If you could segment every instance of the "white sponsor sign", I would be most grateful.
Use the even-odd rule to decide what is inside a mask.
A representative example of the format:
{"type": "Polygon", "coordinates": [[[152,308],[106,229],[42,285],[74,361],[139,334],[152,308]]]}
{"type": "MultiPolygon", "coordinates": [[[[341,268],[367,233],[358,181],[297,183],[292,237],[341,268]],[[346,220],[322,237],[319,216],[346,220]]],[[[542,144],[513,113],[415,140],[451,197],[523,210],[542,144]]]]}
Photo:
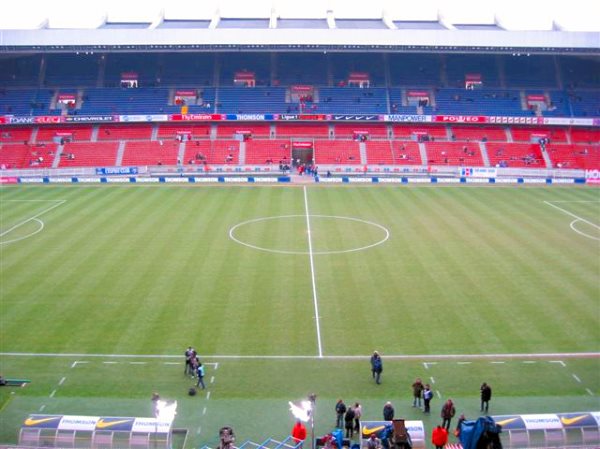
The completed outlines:
{"type": "Polygon", "coordinates": [[[555,414],[533,414],[531,415],[521,415],[521,419],[522,418],[528,430],[547,429],[562,429],[563,427],[559,417],[555,414]]]}
{"type": "MultiPolygon", "coordinates": [[[[430,178],[408,178],[408,182],[411,183],[430,183],[432,182],[430,178]]],[[[439,180],[438,181],[439,183],[439,180]]]]}
{"type": "Polygon", "coordinates": [[[225,177],[223,178],[225,183],[234,183],[247,182],[249,178],[245,177],[225,177]]]}
{"type": "Polygon", "coordinates": [[[425,431],[423,421],[411,421],[407,420],[405,423],[406,430],[407,430],[413,440],[425,440],[425,431]]]}
{"type": "Polygon", "coordinates": [[[77,178],[79,183],[98,183],[100,182],[100,178],[98,177],[79,177],[81,178],[77,178]]]}
{"type": "Polygon", "coordinates": [[[489,182],[487,178],[466,178],[466,183],[487,183],[489,182]]]}
{"type": "Polygon", "coordinates": [[[187,177],[183,178],[184,177],[179,177],[171,178],[173,177],[169,177],[165,178],[165,180],[166,183],[185,183],[189,182],[187,177]]]}
{"type": "Polygon", "coordinates": [[[437,183],[460,183],[460,178],[437,178],[437,183]]]}
{"type": "Polygon", "coordinates": [[[356,178],[350,177],[349,180],[350,183],[372,183],[372,178],[356,178]]]}
{"type": "Polygon", "coordinates": [[[171,422],[167,421],[160,421],[156,419],[152,418],[136,418],[133,424],[132,428],[132,432],[157,433],[168,433],[170,430],[171,422]]]}
{"type": "Polygon", "coordinates": [[[495,181],[496,184],[511,184],[518,183],[518,178],[506,178],[502,177],[504,178],[496,178],[495,181]]]}
{"type": "Polygon", "coordinates": [[[524,178],[523,181],[523,183],[532,184],[544,184],[546,183],[546,179],[544,178],[524,178]]]}
{"type": "Polygon", "coordinates": [[[50,183],[71,183],[72,181],[71,177],[66,178],[62,177],[50,177],[49,180],[50,183]]]}
{"type": "Polygon", "coordinates": [[[216,183],[218,182],[218,178],[214,177],[194,177],[194,181],[197,183],[216,183]]]}
{"type": "Polygon", "coordinates": [[[64,416],[61,420],[58,426],[58,430],[76,430],[91,431],[95,430],[96,424],[101,417],[87,416],[76,416],[72,415],[70,416],[64,416]]]}
{"type": "Polygon", "coordinates": [[[23,183],[44,183],[43,178],[39,177],[34,177],[32,178],[20,178],[20,182],[23,183]]]}
{"type": "Polygon", "coordinates": [[[382,183],[402,183],[402,178],[379,178],[379,182],[382,183]]]}
{"type": "Polygon", "coordinates": [[[574,179],[570,178],[556,178],[552,179],[552,181],[553,184],[572,184],[576,181],[574,179]]]}
{"type": "Polygon", "coordinates": [[[117,177],[109,177],[107,178],[106,178],[108,183],[128,183],[130,182],[129,178],[117,177]]]}
{"type": "Polygon", "coordinates": [[[136,178],[136,182],[143,183],[158,183],[159,181],[159,179],[157,178],[145,177],[141,178],[136,178]]]}
{"type": "Polygon", "coordinates": [[[322,183],[341,183],[343,182],[342,178],[338,177],[334,177],[330,178],[319,178],[319,182],[322,183]]]}
{"type": "Polygon", "coordinates": [[[257,182],[274,183],[278,182],[278,179],[275,177],[254,177],[254,181],[257,182]]]}

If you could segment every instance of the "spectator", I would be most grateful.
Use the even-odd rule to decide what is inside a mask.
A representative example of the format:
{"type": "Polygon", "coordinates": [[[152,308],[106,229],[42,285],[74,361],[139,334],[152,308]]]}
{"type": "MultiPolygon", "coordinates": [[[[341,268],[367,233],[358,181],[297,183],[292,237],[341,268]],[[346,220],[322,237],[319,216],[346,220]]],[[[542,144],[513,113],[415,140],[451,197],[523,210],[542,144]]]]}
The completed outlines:
{"type": "Polygon", "coordinates": [[[483,412],[487,413],[489,408],[489,402],[492,396],[492,390],[490,386],[485,382],[484,381],[480,388],[481,394],[481,404],[480,411],[483,412]]]}
{"type": "Polygon", "coordinates": [[[389,401],[384,405],[383,412],[383,417],[385,421],[392,421],[394,418],[395,411],[393,406],[391,402],[389,401]]]}
{"type": "Polygon", "coordinates": [[[292,430],[292,436],[296,444],[303,443],[305,440],[307,436],[307,432],[306,428],[300,420],[297,420],[292,430]]]}
{"type": "Polygon", "coordinates": [[[421,401],[422,395],[424,388],[424,386],[420,378],[416,378],[415,382],[412,384],[413,396],[413,407],[421,407],[421,401]]]}
{"type": "Polygon", "coordinates": [[[448,399],[444,404],[441,411],[441,418],[443,419],[442,426],[448,431],[450,427],[451,421],[455,414],[455,408],[452,400],[448,399]]]}
{"type": "Polygon", "coordinates": [[[343,428],[343,422],[344,416],[347,410],[346,406],[342,399],[339,399],[335,406],[336,416],[336,428],[340,428],[339,429],[343,428]]]}
{"type": "Polygon", "coordinates": [[[432,434],[432,443],[436,449],[442,449],[446,444],[448,440],[448,430],[439,425],[433,429],[432,434]]]}

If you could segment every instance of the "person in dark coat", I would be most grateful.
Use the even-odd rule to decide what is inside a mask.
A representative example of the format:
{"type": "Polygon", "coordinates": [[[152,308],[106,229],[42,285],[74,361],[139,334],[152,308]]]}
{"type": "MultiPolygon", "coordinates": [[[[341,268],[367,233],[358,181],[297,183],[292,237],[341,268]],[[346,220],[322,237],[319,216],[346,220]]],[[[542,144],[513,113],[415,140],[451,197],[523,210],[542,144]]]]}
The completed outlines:
{"type": "Polygon", "coordinates": [[[383,417],[385,421],[392,421],[394,418],[395,411],[393,406],[391,402],[388,401],[384,406],[383,411],[383,417]]]}
{"type": "Polygon", "coordinates": [[[380,377],[381,379],[381,374],[383,370],[382,361],[380,354],[376,351],[374,351],[373,355],[372,355],[370,360],[371,366],[372,376],[375,380],[377,384],[381,383],[380,377]]]}
{"type": "Polygon", "coordinates": [[[345,434],[346,438],[352,438],[353,436],[354,426],[354,422],[355,414],[354,409],[351,405],[347,410],[344,418],[345,424],[346,433],[345,434]]]}
{"type": "Polygon", "coordinates": [[[481,393],[481,406],[480,411],[483,412],[487,413],[489,408],[489,401],[491,400],[492,394],[492,390],[490,386],[485,382],[481,385],[480,389],[481,393]]]}
{"type": "Polygon", "coordinates": [[[336,404],[335,408],[336,414],[336,428],[341,429],[343,428],[344,418],[344,416],[347,410],[347,408],[345,404],[342,399],[339,399],[336,404]]]}
{"type": "Polygon", "coordinates": [[[444,404],[441,411],[441,418],[443,419],[442,426],[447,430],[449,430],[452,417],[454,417],[455,413],[455,408],[452,400],[448,399],[444,404]]]}

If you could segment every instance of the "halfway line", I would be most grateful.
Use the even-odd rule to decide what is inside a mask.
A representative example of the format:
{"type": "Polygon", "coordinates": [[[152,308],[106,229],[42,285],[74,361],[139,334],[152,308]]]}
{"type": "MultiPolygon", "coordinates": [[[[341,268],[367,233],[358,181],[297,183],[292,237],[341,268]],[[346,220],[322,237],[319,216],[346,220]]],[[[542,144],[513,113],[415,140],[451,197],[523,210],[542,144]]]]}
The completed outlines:
{"type": "Polygon", "coordinates": [[[314,258],[313,253],[310,220],[308,205],[307,190],[305,185],[303,189],[304,195],[305,211],[307,227],[309,254],[311,273],[312,287],[315,316],[316,329],[317,333],[318,352],[319,358],[323,357],[322,344],[321,340],[318,302],[316,288],[314,265],[314,258]]]}

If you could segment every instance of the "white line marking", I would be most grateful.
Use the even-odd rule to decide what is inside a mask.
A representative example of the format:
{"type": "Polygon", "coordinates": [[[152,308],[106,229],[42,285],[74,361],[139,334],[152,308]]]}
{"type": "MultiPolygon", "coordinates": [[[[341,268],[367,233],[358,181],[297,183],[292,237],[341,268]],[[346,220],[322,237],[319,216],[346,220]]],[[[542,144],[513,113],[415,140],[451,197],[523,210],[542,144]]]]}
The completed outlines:
{"type": "MultiPolygon", "coordinates": [[[[600,226],[574,214],[569,211],[547,201],[544,201],[544,203],[576,219],[576,221],[581,221],[599,230],[600,230],[600,226]]],[[[600,240],[596,237],[590,236],[577,230],[573,225],[576,222],[571,222],[570,226],[572,230],[583,236],[596,240],[600,240]]]]}
{"type": "Polygon", "coordinates": [[[182,363],[178,362],[164,362],[165,365],[182,365],[182,363]]]}
{"type": "Polygon", "coordinates": [[[549,363],[551,363],[560,364],[562,367],[566,367],[566,365],[563,361],[559,360],[554,360],[556,361],[549,361],[549,363]]]}
{"type": "Polygon", "coordinates": [[[136,362],[130,361],[129,364],[136,365],[143,365],[147,363],[148,362],[136,362]]]}
{"type": "Polygon", "coordinates": [[[436,390],[436,395],[437,393],[438,398],[441,398],[441,394],[439,390],[436,390]]]}
{"type": "Polygon", "coordinates": [[[207,411],[207,407],[204,407],[203,410],[202,414],[205,415],[207,411]]]}
{"type": "Polygon", "coordinates": [[[210,398],[210,396],[211,392],[209,391],[208,390],[206,397],[207,400],[211,399],[210,398]]]}
{"type": "Polygon", "coordinates": [[[58,385],[61,386],[64,382],[66,379],[66,377],[61,377],[63,378],[59,381],[58,385]]]}
{"type": "Polygon", "coordinates": [[[53,398],[57,391],[55,388],[51,393],[49,397],[52,398],[53,398]]]}
{"type": "Polygon", "coordinates": [[[32,220],[37,222],[39,226],[37,230],[21,237],[1,242],[0,241],[0,245],[12,243],[20,241],[26,239],[35,235],[41,232],[44,228],[44,222],[36,218],[32,220]]]}
{"type": "Polygon", "coordinates": [[[319,357],[322,358],[323,356],[320,328],[319,314],[314,267],[314,258],[313,253],[309,211],[308,205],[307,190],[305,185],[303,189],[304,193],[304,199],[307,230],[309,250],[309,254],[311,273],[312,287],[316,329],[317,334],[318,352],[319,357]]]}
{"type": "Polygon", "coordinates": [[[210,383],[214,383],[215,377],[213,376],[211,376],[210,383]]]}
{"type": "Polygon", "coordinates": [[[101,363],[106,364],[117,364],[120,362],[112,361],[104,361],[101,363]]]}
{"type": "Polygon", "coordinates": [[[572,377],[579,383],[581,383],[581,379],[575,374],[572,374],[572,377]]]}
{"type": "Polygon", "coordinates": [[[46,405],[44,404],[39,408],[39,412],[41,412],[45,409],[46,405]]]}
{"type": "Polygon", "coordinates": [[[432,384],[435,384],[435,379],[432,377],[430,377],[430,380],[432,384]]]}
{"type": "Polygon", "coordinates": [[[71,366],[71,368],[75,368],[78,363],[78,361],[74,361],[71,366]]]}
{"type": "Polygon", "coordinates": [[[588,388],[586,388],[586,391],[589,395],[594,396],[594,393],[588,388]]]}
{"type": "Polygon", "coordinates": [[[431,365],[435,365],[438,363],[436,362],[423,362],[423,364],[425,368],[425,369],[429,369],[430,364],[431,365]]]}
{"type": "MultiPolygon", "coordinates": [[[[553,359],[560,358],[567,359],[600,358],[600,352],[573,352],[569,353],[515,353],[493,354],[488,353],[478,354],[417,354],[413,355],[399,354],[391,354],[384,356],[388,360],[426,360],[430,359],[443,360],[469,359],[473,360],[506,359],[553,359]]],[[[364,355],[333,355],[320,357],[313,355],[249,355],[222,354],[218,355],[204,355],[208,358],[227,360],[249,359],[254,360],[308,360],[322,358],[332,360],[368,360],[372,354],[364,355]]],[[[181,358],[181,355],[170,355],[158,354],[154,355],[128,354],[88,354],[66,353],[37,353],[15,352],[0,352],[0,356],[31,357],[49,357],[112,358],[165,359],[181,358]]],[[[203,362],[204,365],[214,365],[214,369],[218,370],[219,362],[203,362]]],[[[75,361],[72,367],[80,363],[91,363],[83,361],[75,361]]]]}
{"type": "Polygon", "coordinates": [[[575,224],[579,222],[581,220],[575,220],[570,223],[570,228],[575,232],[583,236],[591,239],[600,241],[600,238],[592,236],[582,231],[578,230],[575,226],[575,224]]]}
{"type": "Polygon", "coordinates": [[[196,434],[200,435],[201,433],[201,427],[200,425],[196,432],[196,434]]]}
{"type": "Polygon", "coordinates": [[[506,362],[502,361],[492,361],[489,363],[494,364],[503,364],[506,362]]]}
{"type": "Polygon", "coordinates": [[[471,362],[460,361],[456,363],[459,365],[467,365],[473,363],[471,362]]]}
{"type": "Polygon", "coordinates": [[[214,363],[214,367],[215,371],[218,369],[219,363],[214,363]]]}
{"type": "Polygon", "coordinates": [[[56,200],[58,204],[55,204],[49,207],[29,218],[18,223],[7,230],[1,233],[0,234],[0,238],[17,228],[21,226],[30,221],[34,220],[40,216],[63,204],[67,200],[56,200]]]}
{"type": "Polygon", "coordinates": [[[526,360],[527,361],[523,361],[522,363],[527,364],[533,364],[537,363],[536,361],[526,360]]]}

